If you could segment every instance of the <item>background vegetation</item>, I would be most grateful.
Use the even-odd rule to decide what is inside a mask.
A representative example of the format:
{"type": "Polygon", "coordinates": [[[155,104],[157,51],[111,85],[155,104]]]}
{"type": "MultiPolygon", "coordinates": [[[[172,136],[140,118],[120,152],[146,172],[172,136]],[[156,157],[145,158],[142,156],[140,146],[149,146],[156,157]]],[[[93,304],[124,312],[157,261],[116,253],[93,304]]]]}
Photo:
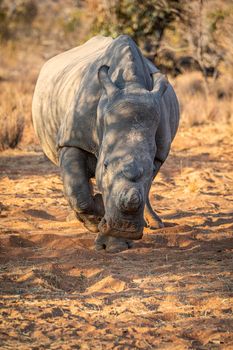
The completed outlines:
{"type": "Polygon", "coordinates": [[[43,0],[39,2],[34,0],[16,0],[10,1],[0,0],[0,149],[16,146],[19,142],[25,147],[36,143],[31,126],[31,100],[36,79],[40,68],[44,61],[58,53],[82,43],[95,34],[110,35],[115,37],[123,33],[132,36],[147,57],[153,61],[164,73],[168,74],[170,79],[175,86],[180,101],[182,114],[182,125],[193,126],[203,123],[228,123],[232,126],[233,118],[233,105],[232,101],[233,87],[232,77],[233,69],[233,4],[231,0],[183,0],[147,0],[143,1],[135,0],[89,0],[85,1],[63,0],[43,0]]]}

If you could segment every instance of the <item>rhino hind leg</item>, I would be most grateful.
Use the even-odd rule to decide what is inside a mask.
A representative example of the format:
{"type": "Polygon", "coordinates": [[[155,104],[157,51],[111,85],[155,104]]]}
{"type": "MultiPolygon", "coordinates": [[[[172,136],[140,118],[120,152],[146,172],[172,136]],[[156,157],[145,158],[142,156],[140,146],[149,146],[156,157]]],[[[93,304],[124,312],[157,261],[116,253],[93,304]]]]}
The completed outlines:
{"type": "Polygon", "coordinates": [[[90,181],[94,170],[88,168],[88,153],[80,149],[72,147],[65,147],[61,149],[60,156],[60,165],[62,174],[64,189],[64,193],[72,209],[74,210],[75,216],[80,222],[82,222],[87,229],[92,232],[98,232],[98,225],[104,215],[104,207],[101,194],[92,195],[92,187],[90,181]]]}

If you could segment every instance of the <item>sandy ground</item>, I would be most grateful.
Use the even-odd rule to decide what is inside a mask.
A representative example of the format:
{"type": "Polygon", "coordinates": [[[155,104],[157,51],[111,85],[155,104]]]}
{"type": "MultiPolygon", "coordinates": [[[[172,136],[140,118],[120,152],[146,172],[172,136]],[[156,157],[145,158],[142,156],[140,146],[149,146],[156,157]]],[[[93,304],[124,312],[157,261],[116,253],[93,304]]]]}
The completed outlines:
{"type": "Polygon", "coordinates": [[[4,152],[0,154],[0,309],[0,349],[9,349],[189,349],[233,349],[233,263],[232,258],[233,242],[233,131],[227,125],[214,124],[180,130],[168,160],[156,180],[151,190],[152,204],[167,226],[160,230],[145,232],[143,239],[135,243],[132,249],[116,254],[94,251],[94,234],[87,232],[78,222],[66,222],[69,209],[63,196],[59,170],[46,160],[41,152],[18,150],[4,152]]]}

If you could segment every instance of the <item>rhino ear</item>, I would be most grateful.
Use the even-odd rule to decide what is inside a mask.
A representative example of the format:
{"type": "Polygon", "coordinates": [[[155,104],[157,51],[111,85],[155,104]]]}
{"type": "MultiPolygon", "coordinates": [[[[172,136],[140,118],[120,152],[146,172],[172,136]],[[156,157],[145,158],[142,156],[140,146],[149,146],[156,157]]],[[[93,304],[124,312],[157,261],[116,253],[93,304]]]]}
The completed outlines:
{"type": "Polygon", "coordinates": [[[102,86],[105,90],[108,97],[109,98],[110,98],[119,90],[115,85],[110,78],[108,74],[109,67],[105,65],[104,65],[99,68],[98,75],[99,81],[102,86]]]}
{"type": "Polygon", "coordinates": [[[151,92],[152,93],[156,96],[154,97],[162,98],[162,97],[165,92],[167,88],[169,83],[167,77],[161,73],[159,72],[152,74],[153,84],[153,88],[151,92]]]}

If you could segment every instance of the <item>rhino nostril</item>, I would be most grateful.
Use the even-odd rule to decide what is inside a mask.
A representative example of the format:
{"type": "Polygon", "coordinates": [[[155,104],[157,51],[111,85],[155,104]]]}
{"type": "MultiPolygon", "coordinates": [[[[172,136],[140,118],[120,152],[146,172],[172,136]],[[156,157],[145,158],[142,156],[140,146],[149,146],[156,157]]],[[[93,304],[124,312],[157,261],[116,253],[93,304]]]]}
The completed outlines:
{"type": "Polygon", "coordinates": [[[141,205],[142,201],[142,197],[139,191],[135,189],[130,189],[129,191],[120,195],[120,208],[122,211],[129,212],[137,211],[141,205]]]}

